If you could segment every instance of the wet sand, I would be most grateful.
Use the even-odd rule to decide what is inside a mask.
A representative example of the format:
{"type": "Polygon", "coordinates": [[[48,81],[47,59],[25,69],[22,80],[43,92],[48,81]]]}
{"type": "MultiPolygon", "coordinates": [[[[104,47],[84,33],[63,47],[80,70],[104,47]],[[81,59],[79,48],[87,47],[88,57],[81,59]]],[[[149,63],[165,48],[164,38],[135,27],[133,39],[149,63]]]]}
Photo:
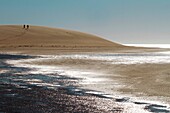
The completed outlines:
{"type": "Polygon", "coordinates": [[[91,70],[102,73],[108,74],[111,79],[114,79],[114,76],[111,75],[121,75],[119,79],[126,84],[126,88],[123,88],[119,90],[122,92],[131,93],[131,92],[135,93],[136,92],[142,92],[149,96],[165,96],[170,97],[170,91],[169,87],[170,83],[170,74],[169,76],[170,70],[170,64],[142,64],[120,65],[112,65],[106,64],[102,62],[93,60],[83,60],[77,59],[79,60],[71,59],[69,59],[65,60],[58,60],[60,61],[53,60],[45,61],[37,63],[35,64],[44,65],[48,65],[65,66],[69,66],[76,69],[77,68],[79,68],[87,70],[91,70]]]}
{"type": "MultiPolygon", "coordinates": [[[[122,95],[131,93],[131,94],[139,97],[143,97],[142,93],[146,93],[145,97],[156,96],[160,96],[168,97],[169,93],[168,86],[163,93],[158,93],[162,88],[158,89],[154,89],[153,92],[146,92],[149,91],[146,87],[150,86],[156,88],[154,82],[146,82],[149,81],[154,81],[156,77],[152,76],[152,74],[165,73],[169,71],[168,64],[161,64],[157,65],[153,64],[130,64],[132,65],[114,64],[114,65],[109,62],[105,60],[89,60],[87,56],[83,59],[79,58],[76,53],[76,58],[72,57],[63,57],[61,54],[56,56],[36,56],[14,55],[5,55],[1,54],[1,69],[0,73],[1,77],[0,83],[1,103],[0,112],[22,112],[26,110],[29,112],[52,112],[56,113],[69,112],[100,112],[109,113],[114,112],[127,113],[146,112],[151,111],[156,113],[161,112],[169,113],[168,107],[164,104],[158,103],[151,103],[147,101],[133,100],[130,95],[122,95]],[[150,71],[152,69],[156,69],[156,72],[150,71]],[[143,75],[142,72],[145,72],[146,76],[143,75]],[[157,92],[158,95],[154,94],[154,92],[157,92]],[[150,79],[146,78],[149,76],[150,79]],[[137,73],[141,73],[142,75],[141,75],[137,73]],[[86,78],[81,78],[84,76],[86,78]],[[117,85],[121,87],[116,87],[117,85]],[[164,65],[167,67],[166,69],[164,65]],[[78,72],[76,76],[76,72],[78,72]],[[126,87],[122,87],[123,85],[126,87]]],[[[162,86],[169,85],[168,79],[167,78],[167,83],[162,86]]]]}
{"type": "Polygon", "coordinates": [[[59,88],[55,90],[51,90],[43,88],[44,87],[29,86],[30,89],[20,88],[14,85],[6,84],[0,84],[1,89],[0,91],[1,95],[0,98],[1,100],[0,111],[6,113],[21,113],[25,112],[30,113],[45,113],[49,112],[54,113],[58,113],[77,112],[82,112],[80,113],[88,112],[88,113],[92,112],[96,112],[100,113],[102,112],[106,113],[115,112],[121,112],[124,110],[123,109],[120,105],[116,105],[116,103],[110,100],[104,99],[99,98],[91,95],[79,96],[72,94],[74,95],[68,95],[67,90],[63,88],[59,88]],[[108,106],[108,103],[114,106],[111,106],[113,107],[108,106]]]}
{"type": "Polygon", "coordinates": [[[64,67],[65,66],[71,67],[75,69],[77,68],[80,69],[95,71],[99,71],[98,72],[107,74],[106,77],[111,77],[109,78],[114,79],[114,76],[111,75],[122,75],[116,77],[126,84],[127,87],[119,90],[122,92],[128,93],[133,92],[133,93],[138,92],[142,92],[149,96],[165,96],[170,97],[170,91],[169,87],[170,83],[170,74],[169,76],[170,70],[170,64],[133,64],[129,65],[123,64],[119,64],[111,65],[113,64],[108,64],[102,61],[92,60],[71,59],[70,59],[69,58],[67,59],[53,60],[49,60],[40,62],[36,62],[36,64],[41,65],[52,65],[64,67]]]}
{"type": "Polygon", "coordinates": [[[34,57],[19,55],[13,55],[1,54],[0,57],[1,58],[0,63],[1,68],[0,75],[1,79],[0,80],[0,112],[3,113],[21,113],[25,112],[30,113],[48,113],[46,112],[57,113],[77,112],[86,113],[95,112],[100,113],[104,112],[105,113],[119,113],[124,111],[124,108],[113,100],[114,99],[108,99],[104,97],[102,98],[97,95],[87,94],[89,93],[84,93],[84,91],[75,91],[78,90],[77,78],[72,78],[62,75],[58,75],[58,73],[53,73],[52,75],[44,74],[37,73],[37,74],[30,73],[31,69],[33,68],[17,66],[9,64],[5,61],[9,61],[11,60],[15,61],[23,59],[34,58],[34,57]]]}
{"type": "MultiPolygon", "coordinates": [[[[169,83],[170,77],[169,75],[170,71],[170,63],[166,62],[167,63],[159,63],[155,62],[147,63],[140,63],[143,61],[139,61],[139,63],[133,62],[135,63],[129,64],[111,64],[110,61],[104,60],[98,60],[85,58],[88,56],[79,57],[77,56],[69,56],[61,58],[63,57],[59,55],[58,54],[59,58],[51,58],[33,62],[33,64],[44,65],[49,65],[54,66],[61,67],[65,70],[75,70],[71,72],[78,70],[86,72],[94,72],[97,74],[95,75],[88,75],[91,76],[91,77],[87,83],[83,83],[82,87],[90,89],[90,88],[96,90],[106,92],[110,94],[118,96],[120,95],[131,98],[131,96],[136,98],[139,99],[143,100],[143,102],[153,101],[153,103],[162,103],[169,105],[170,101],[170,88],[169,90],[170,81],[169,83]],[[116,85],[113,83],[117,83],[116,85]]],[[[157,54],[160,61],[161,58],[162,60],[162,55],[157,54]]],[[[155,57],[151,55],[149,55],[147,56],[149,57],[155,57]]],[[[153,112],[159,112],[159,110],[157,110],[153,112]]],[[[170,58],[168,57],[170,56],[166,55],[164,56],[170,58]]],[[[87,76],[88,74],[86,75],[81,75],[83,76],[87,76]]],[[[164,112],[170,112],[168,111],[164,110],[166,111],[164,112]]]]}

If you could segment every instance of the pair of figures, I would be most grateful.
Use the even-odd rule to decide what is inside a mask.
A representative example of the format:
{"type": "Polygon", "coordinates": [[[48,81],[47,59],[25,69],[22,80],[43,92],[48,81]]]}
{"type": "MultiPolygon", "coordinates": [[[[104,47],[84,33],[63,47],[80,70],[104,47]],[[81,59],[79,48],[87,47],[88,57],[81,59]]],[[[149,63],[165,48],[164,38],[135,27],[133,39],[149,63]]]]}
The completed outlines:
{"type": "Polygon", "coordinates": [[[23,25],[23,29],[29,29],[29,25],[23,25]]]}

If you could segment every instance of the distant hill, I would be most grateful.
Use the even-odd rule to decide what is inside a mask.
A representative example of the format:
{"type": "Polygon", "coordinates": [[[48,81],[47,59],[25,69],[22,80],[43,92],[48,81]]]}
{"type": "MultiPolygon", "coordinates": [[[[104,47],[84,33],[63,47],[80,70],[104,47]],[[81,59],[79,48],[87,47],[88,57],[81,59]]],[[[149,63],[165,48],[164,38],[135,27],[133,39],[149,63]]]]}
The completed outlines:
{"type": "Polygon", "coordinates": [[[38,26],[29,26],[31,27],[27,30],[23,29],[22,26],[23,25],[1,25],[0,28],[0,46],[3,47],[1,46],[8,47],[6,46],[17,47],[41,47],[84,47],[108,47],[123,46],[121,45],[93,35],[75,31],[61,29],[57,28],[53,28],[38,26]]]}

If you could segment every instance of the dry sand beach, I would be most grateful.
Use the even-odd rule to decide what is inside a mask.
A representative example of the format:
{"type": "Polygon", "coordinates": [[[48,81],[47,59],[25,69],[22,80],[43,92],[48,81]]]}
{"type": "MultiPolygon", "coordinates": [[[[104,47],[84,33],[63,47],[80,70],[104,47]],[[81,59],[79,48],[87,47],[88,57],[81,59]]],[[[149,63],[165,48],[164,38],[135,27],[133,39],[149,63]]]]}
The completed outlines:
{"type": "Polygon", "coordinates": [[[61,29],[36,26],[30,26],[29,30],[22,29],[22,25],[5,25],[0,27],[0,53],[1,51],[0,60],[0,78],[1,76],[0,85],[0,99],[2,100],[0,103],[0,112],[4,113],[13,112],[21,113],[26,110],[30,113],[33,112],[45,113],[49,112],[53,113],[72,112],[84,112],[89,113],[93,112],[100,113],[142,113],[153,112],[157,113],[161,112],[166,113],[170,113],[169,104],[170,106],[170,68],[170,55],[168,52],[170,49],[150,48],[136,47],[130,47],[115,43],[96,36],[75,31],[61,29]]]}

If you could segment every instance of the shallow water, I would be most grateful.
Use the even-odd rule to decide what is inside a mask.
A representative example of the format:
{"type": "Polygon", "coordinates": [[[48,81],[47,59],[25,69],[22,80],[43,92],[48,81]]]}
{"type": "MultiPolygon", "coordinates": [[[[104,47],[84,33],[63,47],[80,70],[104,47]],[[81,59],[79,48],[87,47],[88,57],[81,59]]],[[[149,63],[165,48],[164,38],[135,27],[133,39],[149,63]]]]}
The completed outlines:
{"type": "Polygon", "coordinates": [[[169,113],[170,109],[168,104],[163,104],[160,102],[152,102],[144,100],[133,99],[130,95],[120,95],[117,91],[113,94],[98,90],[96,90],[101,88],[96,88],[95,85],[98,86],[102,85],[107,89],[112,88],[109,86],[120,88],[123,84],[119,81],[107,79],[102,73],[87,70],[79,69],[72,69],[72,67],[41,66],[35,65],[25,64],[22,62],[29,61],[27,62],[35,61],[40,60],[38,61],[53,59],[57,60],[62,59],[80,59],[97,60],[102,61],[109,64],[124,64],[128,65],[132,64],[155,63],[170,63],[170,55],[167,51],[167,53],[149,53],[127,54],[80,54],[52,56],[43,56],[39,58],[27,56],[13,55],[3,55],[5,54],[0,55],[1,60],[0,61],[0,68],[1,66],[0,75],[1,79],[0,81],[1,85],[1,89],[8,91],[2,95],[5,97],[11,97],[22,98],[22,95],[18,95],[17,93],[13,93],[10,91],[15,89],[3,88],[5,84],[15,85],[15,88],[29,90],[34,86],[55,90],[59,88],[63,88],[67,90],[67,94],[72,95],[89,95],[96,96],[100,98],[104,98],[111,99],[115,100],[117,102],[129,105],[134,109],[139,109],[143,108],[149,111],[159,113],[157,112],[162,112],[169,113]],[[83,88],[83,85],[91,85],[94,84],[94,87],[87,89],[83,88]]]}

